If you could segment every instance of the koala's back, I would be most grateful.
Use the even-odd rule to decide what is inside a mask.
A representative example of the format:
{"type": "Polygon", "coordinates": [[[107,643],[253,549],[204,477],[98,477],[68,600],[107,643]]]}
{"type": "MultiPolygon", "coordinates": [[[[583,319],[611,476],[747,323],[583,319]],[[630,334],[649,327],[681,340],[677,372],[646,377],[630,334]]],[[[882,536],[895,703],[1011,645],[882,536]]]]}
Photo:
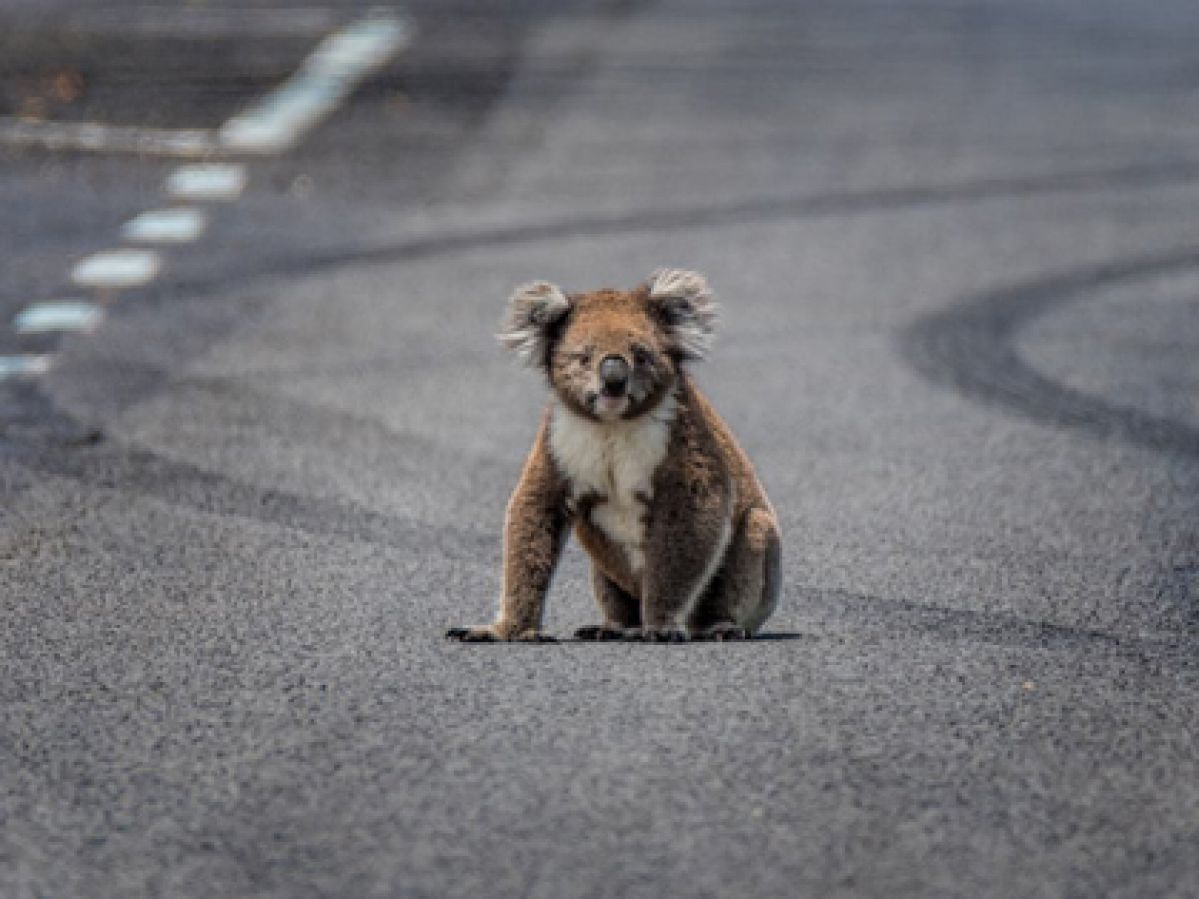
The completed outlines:
{"type": "Polygon", "coordinates": [[[731,430],[703,393],[688,382],[686,387],[697,418],[704,423],[717,452],[726,467],[735,491],[733,514],[735,518],[739,518],[752,508],[764,508],[773,511],[766,494],[747,455],[734,437],[731,430]]]}

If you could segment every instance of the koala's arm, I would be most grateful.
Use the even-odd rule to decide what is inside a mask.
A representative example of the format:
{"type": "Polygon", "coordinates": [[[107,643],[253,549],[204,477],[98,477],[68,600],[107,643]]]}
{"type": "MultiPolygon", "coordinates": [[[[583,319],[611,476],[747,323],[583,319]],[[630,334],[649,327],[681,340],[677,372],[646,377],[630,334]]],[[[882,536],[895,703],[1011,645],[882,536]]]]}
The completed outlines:
{"type": "Polygon", "coordinates": [[[448,635],[462,640],[532,640],[545,639],[540,630],[545,598],[568,532],[569,524],[564,486],[549,453],[548,415],[542,423],[517,485],[508,504],[504,529],[502,587],[499,612],[495,621],[489,625],[452,629],[448,635]]]}

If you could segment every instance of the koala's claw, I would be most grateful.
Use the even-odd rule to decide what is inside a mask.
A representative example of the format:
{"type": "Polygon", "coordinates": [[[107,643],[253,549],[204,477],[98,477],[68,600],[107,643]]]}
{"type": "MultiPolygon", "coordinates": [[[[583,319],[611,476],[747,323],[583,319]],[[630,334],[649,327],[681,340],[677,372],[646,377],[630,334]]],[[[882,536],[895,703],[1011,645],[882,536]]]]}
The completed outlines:
{"type": "Polygon", "coordinates": [[[613,641],[625,639],[626,629],[607,624],[585,626],[576,630],[574,635],[577,640],[601,642],[606,641],[613,641]]]}

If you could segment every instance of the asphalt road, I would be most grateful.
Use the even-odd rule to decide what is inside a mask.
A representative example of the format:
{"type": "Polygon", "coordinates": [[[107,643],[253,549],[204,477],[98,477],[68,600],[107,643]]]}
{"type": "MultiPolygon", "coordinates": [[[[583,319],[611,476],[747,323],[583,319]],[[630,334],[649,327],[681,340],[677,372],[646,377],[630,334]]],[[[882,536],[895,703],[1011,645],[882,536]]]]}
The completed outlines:
{"type": "MultiPolygon", "coordinates": [[[[757,0],[487,4],[413,3],[417,40],[291,152],[248,162],[245,194],[210,206],[210,228],[198,242],[166,250],[164,273],[148,285],[103,296],[108,318],[95,333],[29,337],[6,324],[28,302],[78,293],[68,275],[81,255],[119,244],[120,223],[164,202],[161,185],[180,159],[0,146],[1,354],[52,354],[48,375],[0,382],[0,888],[2,896],[1197,896],[1199,884],[1199,8],[1191,2],[793,2],[757,0]],[[743,644],[470,646],[443,641],[445,627],[488,619],[497,597],[501,514],[537,421],[543,386],[504,356],[491,337],[512,284],[541,276],[578,289],[635,283],[661,264],[704,270],[725,304],[722,340],[696,375],[753,456],[784,524],[784,595],[762,639],[743,644]]],[[[293,69],[322,35],[355,17],[352,5],[171,7],[17,2],[0,9],[0,115],[211,129],[293,69]]],[[[595,619],[580,551],[570,550],[551,596],[548,629],[562,635],[595,619]]]]}

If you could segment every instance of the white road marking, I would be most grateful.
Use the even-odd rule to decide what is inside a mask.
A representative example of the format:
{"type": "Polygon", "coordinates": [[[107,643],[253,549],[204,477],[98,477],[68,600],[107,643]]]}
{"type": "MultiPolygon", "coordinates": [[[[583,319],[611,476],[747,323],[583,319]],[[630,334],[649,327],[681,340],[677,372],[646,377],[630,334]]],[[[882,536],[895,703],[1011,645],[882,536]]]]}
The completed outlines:
{"type": "Polygon", "coordinates": [[[149,282],[162,270],[162,260],[158,253],[149,250],[133,249],[117,249],[97,253],[80,260],[74,268],[71,275],[73,282],[82,287],[102,289],[115,289],[141,286],[149,282]]]}
{"type": "MultiPolygon", "coordinates": [[[[0,144],[36,147],[53,151],[65,150],[207,159],[228,154],[272,154],[288,149],[339,106],[360,82],[408,45],[414,29],[404,17],[382,10],[354,22],[324,38],[290,78],[217,128],[170,129],[85,122],[33,121],[17,117],[0,116],[0,144]]],[[[258,22],[247,21],[241,33],[260,33],[264,24],[271,29],[277,28],[273,11],[264,11],[269,17],[258,22]]],[[[184,31],[181,21],[171,32],[176,36],[184,31]]],[[[210,28],[225,13],[221,13],[206,24],[210,28]]],[[[312,15],[302,29],[312,27],[312,15]]]]}
{"type": "Polygon", "coordinates": [[[22,377],[27,377],[44,374],[50,370],[52,361],[49,355],[18,355],[16,356],[0,356],[0,379],[22,377]]]}
{"type": "MultiPolygon", "coordinates": [[[[328,116],[368,77],[408,45],[413,31],[407,20],[387,11],[377,11],[325,37],[291,77],[217,129],[167,129],[87,123],[39,122],[0,116],[0,145],[35,146],[50,150],[81,150],[209,159],[226,154],[274,154],[290,148],[328,116]]],[[[70,274],[75,284],[91,289],[114,290],[144,285],[160,274],[163,259],[153,250],[122,248],[92,254],[78,261],[70,274]]],[[[244,190],[248,176],[243,164],[207,162],[178,167],[168,177],[163,189],[174,199],[184,201],[235,200],[244,190]]],[[[185,243],[199,239],[207,225],[207,215],[201,210],[182,207],[143,212],[122,225],[122,238],[133,243],[185,243]]],[[[32,304],[14,318],[13,325],[18,334],[91,330],[103,319],[103,309],[83,301],[67,300],[32,304]]],[[[0,355],[0,379],[44,374],[51,369],[51,355],[0,355]]]]}
{"type": "Polygon", "coordinates": [[[54,151],[70,150],[77,151],[132,153],[143,155],[202,158],[220,152],[221,145],[213,129],[165,129],[136,126],[121,126],[90,122],[79,123],[29,121],[11,117],[0,117],[0,144],[31,147],[54,151]]]}
{"type": "Polygon", "coordinates": [[[186,207],[145,211],[124,224],[121,229],[122,237],[127,241],[137,243],[162,244],[176,244],[192,242],[202,235],[207,225],[207,216],[202,210],[186,207]]]}
{"type": "Polygon", "coordinates": [[[405,20],[389,13],[381,12],[361,19],[326,37],[287,81],[226,122],[219,132],[220,143],[227,149],[241,153],[272,154],[288,149],[339,106],[362,80],[385,63],[408,44],[412,30],[405,20]]]}
{"type": "Polygon", "coordinates": [[[209,163],[180,166],[169,175],[165,185],[166,192],[172,197],[179,200],[202,201],[227,200],[236,198],[243,191],[247,181],[245,165],[235,163],[209,163]]]}
{"type": "Polygon", "coordinates": [[[103,316],[103,311],[96,305],[82,301],[71,300],[36,303],[26,308],[15,317],[13,322],[16,332],[24,334],[63,331],[90,331],[98,325],[103,316]]]}

